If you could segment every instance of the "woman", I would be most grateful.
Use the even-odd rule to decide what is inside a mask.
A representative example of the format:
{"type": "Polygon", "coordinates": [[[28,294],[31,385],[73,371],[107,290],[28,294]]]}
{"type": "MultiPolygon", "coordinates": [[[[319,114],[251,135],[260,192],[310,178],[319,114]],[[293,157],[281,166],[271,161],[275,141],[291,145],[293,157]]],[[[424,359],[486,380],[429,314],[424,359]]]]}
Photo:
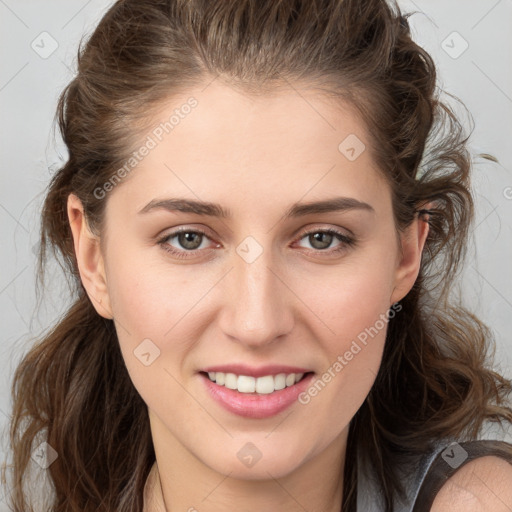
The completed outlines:
{"type": "Polygon", "coordinates": [[[258,1],[124,0],[113,4],[79,55],[78,74],[62,94],[58,107],[60,126],[70,157],[50,185],[43,210],[42,253],[53,247],[76,282],[76,299],[65,316],[24,359],[14,376],[12,437],[14,477],[12,504],[17,512],[41,503],[35,494],[22,492],[34,447],[43,454],[42,472],[53,488],[49,503],[52,511],[222,511],[229,510],[414,511],[481,510],[511,507],[512,445],[500,440],[484,440],[484,429],[493,424],[510,427],[512,382],[493,371],[486,360],[491,335],[480,321],[453,300],[450,291],[463,257],[474,210],[469,185],[470,159],[459,121],[436,94],[436,74],[432,58],[412,41],[406,17],[383,0],[303,1],[258,1]],[[476,476],[493,492],[482,493],[476,476]]]}

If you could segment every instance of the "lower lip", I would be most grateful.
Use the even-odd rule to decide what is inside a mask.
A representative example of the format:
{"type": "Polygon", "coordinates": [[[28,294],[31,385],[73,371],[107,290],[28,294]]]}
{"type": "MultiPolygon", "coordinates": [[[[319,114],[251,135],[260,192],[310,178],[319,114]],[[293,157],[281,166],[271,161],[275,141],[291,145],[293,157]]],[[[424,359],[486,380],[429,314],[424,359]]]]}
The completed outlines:
{"type": "Polygon", "coordinates": [[[205,384],[207,390],[215,401],[230,412],[243,417],[254,418],[267,418],[278,414],[286,409],[298,400],[298,396],[307,389],[314,375],[310,373],[297,383],[291,386],[269,394],[249,394],[230,389],[212,382],[206,375],[200,374],[205,384]]]}

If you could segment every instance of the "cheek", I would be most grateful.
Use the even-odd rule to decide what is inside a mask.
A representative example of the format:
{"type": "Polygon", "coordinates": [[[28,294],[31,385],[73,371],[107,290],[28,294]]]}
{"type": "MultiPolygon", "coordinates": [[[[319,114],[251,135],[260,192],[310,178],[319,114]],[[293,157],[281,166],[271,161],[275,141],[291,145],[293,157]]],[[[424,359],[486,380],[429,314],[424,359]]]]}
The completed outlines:
{"type": "MultiPolygon", "coordinates": [[[[300,290],[300,297],[307,306],[311,305],[311,309],[332,335],[331,351],[341,349],[343,341],[356,336],[366,328],[372,326],[382,313],[386,312],[391,305],[390,300],[393,288],[394,272],[394,261],[391,251],[386,252],[378,247],[371,251],[355,255],[328,270],[318,269],[313,273],[309,269],[299,274],[294,285],[296,290],[300,290]]],[[[325,332],[322,338],[326,339],[325,332]]]]}
{"type": "Polygon", "coordinates": [[[161,410],[163,397],[171,403],[180,403],[182,413],[176,422],[192,413],[186,412],[189,407],[197,414],[180,385],[176,382],[181,381],[180,368],[191,345],[187,340],[192,338],[182,331],[187,326],[186,313],[191,307],[189,294],[184,297],[183,291],[190,289],[180,276],[175,273],[171,275],[164,272],[165,268],[153,266],[147,260],[138,257],[135,250],[127,256],[112,250],[112,261],[119,262],[110,266],[108,286],[121,352],[128,372],[135,387],[148,406],[154,410],[161,410]]]}
{"type": "Polygon", "coordinates": [[[204,297],[206,292],[213,287],[218,279],[217,275],[208,277],[205,271],[204,279],[197,279],[197,272],[190,266],[170,266],[159,254],[153,261],[150,256],[157,251],[142,250],[138,248],[120,250],[121,245],[112,244],[113,249],[109,254],[111,263],[108,267],[108,288],[120,346],[127,369],[140,393],[149,404],[154,397],[154,390],[164,386],[169,393],[180,392],[170,375],[180,376],[190,371],[191,359],[187,357],[200,338],[207,313],[204,309],[204,297]]]}
{"type": "Polygon", "coordinates": [[[148,259],[148,251],[134,247],[121,251],[114,248],[109,254],[111,263],[108,268],[108,289],[114,316],[119,322],[125,324],[128,331],[134,335],[162,339],[165,335],[185,312],[186,306],[194,294],[194,281],[185,279],[184,275],[175,270],[171,272],[161,262],[156,264],[148,259]]]}
{"type": "Polygon", "coordinates": [[[346,427],[363,404],[371,389],[378,373],[386,340],[386,334],[389,323],[389,317],[395,316],[394,309],[387,308],[387,302],[383,300],[364,300],[354,307],[354,297],[350,299],[341,299],[339,304],[341,308],[338,319],[334,326],[337,335],[323,338],[323,349],[327,356],[326,364],[316,378],[299,398],[299,402],[305,409],[311,411],[307,414],[310,424],[311,442],[316,443],[318,451],[325,448],[339,433],[342,428],[346,427]],[[318,432],[323,434],[318,438],[318,432]]]}
{"type": "MultiPolygon", "coordinates": [[[[107,271],[108,291],[119,341],[128,370],[134,377],[147,370],[143,363],[160,359],[162,344],[165,334],[172,326],[174,319],[171,313],[179,309],[179,297],[167,286],[164,277],[142,257],[143,252],[131,249],[116,243],[112,240],[107,271]],[[141,361],[138,352],[144,347],[143,354],[150,353],[141,361]]],[[[151,362],[151,369],[156,366],[151,362]]]]}
{"type": "Polygon", "coordinates": [[[400,314],[400,305],[392,309],[390,300],[393,284],[394,256],[383,252],[337,268],[321,288],[310,283],[303,289],[305,294],[304,302],[315,305],[315,312],[322,321],[323,326],[315,333],[315,339],[323,345],[322,349],[327,358],[322,372],[302,397],[301,402],[304,406],[314,408],[318,422],[317,429],[328,424],[332,435],[336,434],[339,425],[346,425],[361,406],[373,385],[380,366],[390,318],[400,314]],[[325,417],[330,418],[330,422],[325,422],[325,417]]]}
{"type": "Polygon", "coordinates": [[[377,373],[381,358],[384,345],[390,312],[389,298],[390,294],[388,281],[380,275],[373,275],[369,272],[364,278],[353,275],[345,280],[343,285],[337,293],[323,299],[330,311],[324,310],[323,314],[332,335],[322,337],[325,352],[328,356],[328,367],[330,374],[343,374],[343,378],[338,380],[340,385],[349,386],[352,394],[359,388],[365,390],[377,373]]]}

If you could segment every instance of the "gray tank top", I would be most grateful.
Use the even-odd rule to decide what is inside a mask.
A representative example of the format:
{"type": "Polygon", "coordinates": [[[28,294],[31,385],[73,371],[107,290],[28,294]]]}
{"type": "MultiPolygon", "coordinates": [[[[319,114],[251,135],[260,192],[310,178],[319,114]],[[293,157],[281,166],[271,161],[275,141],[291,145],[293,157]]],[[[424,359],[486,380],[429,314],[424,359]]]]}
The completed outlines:
{"type": "MultiPolygon", "coordinates": [[[[428,512],[438,491],[450,476],[467,463],[476,458],[489,455],[495,455],[503,458],[512,464],[512,456],[510,450],[512,446],[512,426],[508,425],[502,427],[498,424],[487,421],[481,428],[478,440],[465,442],[457,442],[453,439],[447,438],[436,442],[433,449],[419,458],[414,471],[408,474],[402,473],[402,480],[405,486],[407,497],[405,502],[401,500],[397,501],[394,512],[428,512]],[[503,449],[508,445],[509,451],[503,449]]],[[[359,457],[358,460],[357,512],[382,512],[384,508],[382,497],[376,482],[375,475],[372,468],[364,468],[359,457]]]]}

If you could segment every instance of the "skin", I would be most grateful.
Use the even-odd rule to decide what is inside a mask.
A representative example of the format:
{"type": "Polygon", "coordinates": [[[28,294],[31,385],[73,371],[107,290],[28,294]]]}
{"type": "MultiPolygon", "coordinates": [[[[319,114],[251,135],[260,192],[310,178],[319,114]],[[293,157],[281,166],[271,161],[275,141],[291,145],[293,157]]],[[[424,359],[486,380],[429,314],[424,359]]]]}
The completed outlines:
{"type": "Polygon", "coordinates": [[[512,465],[499,457],[487,456],[469,462],[463,466],[449,479],[436,496],[431,508],[431,512],[485,512],[491,510],[495,512],[510,512],[512,508],[512,465]]]}
{"type": "MultiPolygon", "coordinates": [[[[68,212],[82,282],[99,314],[114,319],[124,360],[134,384],[148,406],[161,489],[151,487],[152,509],[179,511],[193,510],[214,512],[274,510],[340,512],[343,470],[349,422],[365,399],[379,370],[386,333],[385,326],[306,406],[299,403],[268,419],[246,419],[225,411],[209,397],[198,371],[207,366],[232,362],[256,366],[275,363],[309,368],[320,377],[366,328],[370,327],[411,289],[417,277],[429,224],[417,219],[399,237],[393,220],[390,189],[373,163],[367,129],[348,104],[336,104],[310,89],[284,89],[258,97],[247,96],[215,81],[205,89],[197,88],[162,105],[156,124],[193,95],[199,105],[143,159],[125,180],[107,195],[105,229],[97,238],[84,220],[82,204],[72,193],[68,198],[68,212]],[[161,210],[138,214],[150,201],[173,197],[216,202],[232,211],[233,218],[225,219],[161,210]],[[317,201],[339,196],[351,197],[370,204],[375,211],[355,210],[315,214],[293,219],[281,218],[292,203],[317,201]],[[159,239],[179,227],[207,231],[195,253],[181,260],[165,250],[159,239]],[[333,228],[356,237],[356,245],[348,246],[334,236],[326,250],[304,233],[313,227],[318,231],[333,228]],[[337,147],[349,134],[355,134],[368,148],[352,162],[337,147]],[[160,349],[160,356],[146,367],[133,352],[148,337],[160,349]],[[235,251],[247,236],[253,237],[261,247],[262,254],[250,264],[235,251]],[[236,455],[247,442],[253,443],[263,455],[255,465],[247,468],[236,455]]],[[[178,251],[187,252],[176,236],[165,243],[178,251]]]]}

